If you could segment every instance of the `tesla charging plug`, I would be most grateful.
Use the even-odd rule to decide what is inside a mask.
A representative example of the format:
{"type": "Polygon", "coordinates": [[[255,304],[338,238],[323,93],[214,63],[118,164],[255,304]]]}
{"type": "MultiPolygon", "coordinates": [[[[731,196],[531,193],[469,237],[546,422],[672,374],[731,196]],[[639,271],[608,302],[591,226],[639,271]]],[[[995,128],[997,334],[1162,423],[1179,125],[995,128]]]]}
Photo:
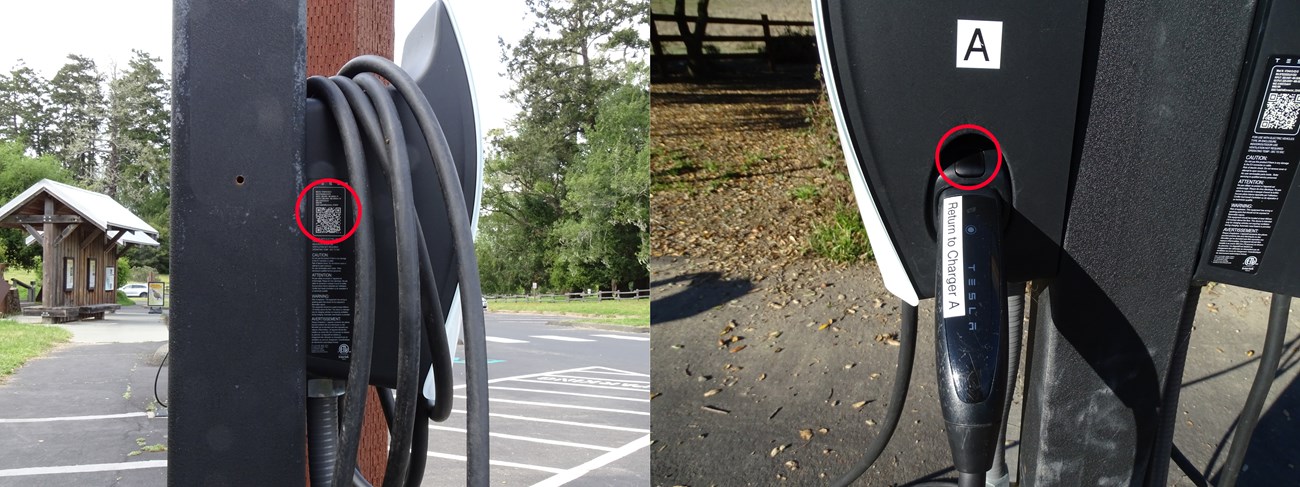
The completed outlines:
{"type": "MultiPolygon", "coordinates": [[[[936,287],[936,354],[939,395],[954,463],[961,487],[985,485],[985,473],[992,467],[1000,433],[1007,385],[1005,336],[1007,332],[1006,285],[1003,270],[1002,234],[1006,203],[1002,193],[991,187],[968,190],[946,187],[942,182],[937,185],[935,222],[938,228],[936,287]]],[[[985,179],[998,155],[996,151],[973,146],[969,149],[948,150],[944,181],[958,184],[985,179]]]]}

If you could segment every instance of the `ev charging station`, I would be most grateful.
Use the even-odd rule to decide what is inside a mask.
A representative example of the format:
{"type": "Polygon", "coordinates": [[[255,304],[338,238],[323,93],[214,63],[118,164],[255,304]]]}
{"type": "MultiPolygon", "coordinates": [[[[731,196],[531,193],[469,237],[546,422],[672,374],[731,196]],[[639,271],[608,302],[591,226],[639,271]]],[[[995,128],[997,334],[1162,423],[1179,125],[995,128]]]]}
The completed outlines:
{"type": "Polygon", "coordinates": [[[472,79],[453,14],[437,1],[406,41],[402,67],[378,56],[357,56],[332,77],[306,77],[306,2],[209,2],[175,1],[173,117],[173,272],[168,479],[169,485],[343,485],[371,485],[355,466],[368,387],[377,385],[390,440],[383,485],[420,485],[429,439],[428,421],[444,421],[452,413],[452,359],[459,341],[464,342],[468,485],[488,486],[488,432],[485,340],[473,236],[481,195],[483,163],[472,79]]]}
{"type": "MultiPolygon", "coordinates": [[[[920,299],[934,298],[938,382],[946,432],[961,486],[1010,485],[1002,444],[1021,351],[1025,281],[1032,281],[1019,460],[1019,485],[1165,485],[1171,456],[1179,389],[1201,282],[1212,280],[1276,293],[1265,350],[1280,349],[1290,297],[1300,291],[1300,196],[1293,196],[1300,148],[1296,137],[1300,106],[1300,0],[1264,0],[1243,5],[1219,1],[927,2],[812,0],[822,66],[857,200],[886,288],[903,302],[903,348],[885,425],[856,468],[835,484],[848,486],[869,468],[887,444],[906,400],[920,299]]],[[[1266,356],[1247,406],[1220,485],[1233,485],[1254,423],[1278,362],[1266,356]]]]}

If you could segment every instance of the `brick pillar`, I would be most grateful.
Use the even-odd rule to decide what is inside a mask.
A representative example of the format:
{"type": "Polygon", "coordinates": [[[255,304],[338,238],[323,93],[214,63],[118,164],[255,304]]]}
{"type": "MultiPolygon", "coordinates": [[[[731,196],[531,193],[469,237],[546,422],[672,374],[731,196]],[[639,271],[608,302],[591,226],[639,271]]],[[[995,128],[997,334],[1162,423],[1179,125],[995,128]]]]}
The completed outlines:
{"type": "MultiPolygon", "coordinates": [[[[307,75],[334,75],[349,59],[364,54],[373,54],[392,59],[394,46],[394,0],[307,0],[307,75]]],[[[388,446],[387,429],[375,390],[371,388],[368,396],[358,458],[358,466],[369,481],[376,486],[382,484],[388,446]]]]}

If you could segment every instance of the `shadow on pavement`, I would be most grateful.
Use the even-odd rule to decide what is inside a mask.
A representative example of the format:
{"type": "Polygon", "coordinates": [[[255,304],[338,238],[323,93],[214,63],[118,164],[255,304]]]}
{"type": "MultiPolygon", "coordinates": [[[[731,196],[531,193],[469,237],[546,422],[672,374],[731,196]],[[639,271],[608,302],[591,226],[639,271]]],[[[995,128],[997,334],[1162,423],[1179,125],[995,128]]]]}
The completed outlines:
{"type": "MultiPolygon", "coordinates": [[[[1300,378],[1285,385],[1274,383],[1273,390],[1280,390],[1275,401],[1264,410],[1253,433],[1243,464],[1243,470],[1238,477],[1238,485],[1283,485],[1300,486],[1300,478],[1297,474],[1297,461],[1300,457],[1300,444],[1294,439],[1300,436],[1300,422],[1292,416],[1300,416],[1300,378]],[[1275,483],[1280,479],[1292,478],[1291,483],[1281,484],[1275,483]]],[[[1221,480],[1223,464],[1240,420],[1234,420],[1231,426],[1219,440],[1205,473],[1214,472],[1212,476],[1206,475],[1211,484],[1216,484],[1221,480]]],[[[1293,341],[1283,353],[1283,360],[1277,372],[1279,376],[1300,361],[1300,346],[1296,346],[1297,339],[1293,341]]],[[[1246,397],[1240,397],[1240,404],[1233,411],[1238,413],[1246,397]]]]}
{"type": "Polygon", "coordinates": [[[651,304],[651,326],[693,316],[744,295],[754,288],[754,284],[746,279],[722,279],[719,272],[701,272],[681,275],[651,283],[652,293],[655,297],[651,304]],[[685,289],[665,296],[665,291],[656,289],[681,282],[687,282],[685,289]]]}

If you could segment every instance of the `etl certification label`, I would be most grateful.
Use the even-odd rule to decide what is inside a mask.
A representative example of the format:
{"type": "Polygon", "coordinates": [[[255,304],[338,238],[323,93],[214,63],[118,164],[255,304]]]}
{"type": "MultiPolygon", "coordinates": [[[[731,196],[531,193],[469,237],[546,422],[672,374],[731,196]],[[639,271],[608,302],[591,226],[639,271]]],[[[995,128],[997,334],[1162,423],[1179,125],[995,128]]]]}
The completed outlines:
{"type": "Polygon", "coordinates": [[[964,247],[963,240],[963,208],[961,196],[943,198],[941,211],[942,231],[940,244],[942,269],[942,294],[943,318],[964,317],[966,313],[966,283],[962,256],[964,247]]]}
{"type": "Polygon", "coordinates": [[[1233,177],[1233,190],[1223,222],[1217,230],[1214,252],[1210,265],[1255,275],[1263,264],[1261,260],[1296,172],[1296,166],[1300,164],[1300,142],[1296,139],[1300,131],[1300,55],[1276,55],[1271,57],[1262,97],[1257,103],[1252,131],[1247,139],[1243,157],[1233,177]]]}

